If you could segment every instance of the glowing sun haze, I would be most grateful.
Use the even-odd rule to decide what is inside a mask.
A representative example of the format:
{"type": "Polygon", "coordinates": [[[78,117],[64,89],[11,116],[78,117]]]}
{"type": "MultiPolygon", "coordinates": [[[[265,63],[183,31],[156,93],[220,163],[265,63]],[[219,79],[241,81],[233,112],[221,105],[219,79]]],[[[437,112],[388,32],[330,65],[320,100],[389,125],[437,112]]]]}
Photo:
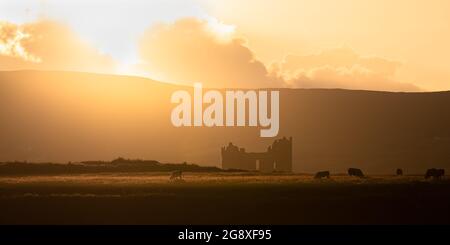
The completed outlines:
{"type": "Polygon", "coordinates": [[[24,0],[20,1],[0,0],[0,70],[40,69],[45,70],[69,70],[144,76],[168,82],[188,83],[201,82],[206,86],[223,87],[303,87],[362,89],[395,91],[450,90],[450,13],[450,2],[443,0],[364,0],[301,0],[297,1],[281,0],[245,0],[128,0],[108,1],[104,0],[88,1],[24,0]]]}

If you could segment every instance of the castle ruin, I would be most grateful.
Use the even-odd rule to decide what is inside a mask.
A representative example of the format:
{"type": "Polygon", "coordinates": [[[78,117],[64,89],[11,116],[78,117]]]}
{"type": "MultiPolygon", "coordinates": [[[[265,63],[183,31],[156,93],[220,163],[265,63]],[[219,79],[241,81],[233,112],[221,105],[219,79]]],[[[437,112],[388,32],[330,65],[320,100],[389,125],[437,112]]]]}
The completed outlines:
{"type": "Polygon", "coordinates": [[[221,151],[222,159],[222,169],[235,169],[255,171],[268,172],[278,171],[281,172],[292,172],[292,137],[288,138],[284,137],[275,141],[271,146],[269,146],[266,152],[256,153],[250,152],[246,152],[245,148],[240,148],[230,143],[226,147],[222,147],[221,151]]]}

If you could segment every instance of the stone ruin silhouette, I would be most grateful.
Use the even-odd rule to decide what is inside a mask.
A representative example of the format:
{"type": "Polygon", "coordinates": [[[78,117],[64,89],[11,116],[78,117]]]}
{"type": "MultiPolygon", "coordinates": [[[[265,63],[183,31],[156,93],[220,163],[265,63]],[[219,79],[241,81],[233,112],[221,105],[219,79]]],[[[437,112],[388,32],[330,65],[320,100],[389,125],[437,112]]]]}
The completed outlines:
{"type": "Polygon", "coordinates": [[[275,141],[271,146],[269,146],[266,152],[257,153],[251,152],[246,152],[245,148],[240,148],[230,143],[225,147],[221,147],[222,163],[222,169],[236,169],[253,171],[270,172],[276,171],[283,172],[292,172],[292,137],[288,138],[284,137],[275,141]]]}

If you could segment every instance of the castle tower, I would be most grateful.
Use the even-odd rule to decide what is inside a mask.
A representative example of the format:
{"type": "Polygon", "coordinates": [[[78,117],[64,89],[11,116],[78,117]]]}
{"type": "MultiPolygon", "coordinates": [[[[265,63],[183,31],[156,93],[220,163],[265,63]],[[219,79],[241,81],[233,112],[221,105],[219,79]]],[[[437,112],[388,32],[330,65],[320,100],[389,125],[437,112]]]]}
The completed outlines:
{"type": "Polygon", "coordinates": [[[292,138],[291,136],[288,140],[286,137],[283,137],[283,138],[275,141],[272,145],[272,153],[273,159],[275,163],[275,170],[277,171],[288,172],[292,172],[292,138]]]}

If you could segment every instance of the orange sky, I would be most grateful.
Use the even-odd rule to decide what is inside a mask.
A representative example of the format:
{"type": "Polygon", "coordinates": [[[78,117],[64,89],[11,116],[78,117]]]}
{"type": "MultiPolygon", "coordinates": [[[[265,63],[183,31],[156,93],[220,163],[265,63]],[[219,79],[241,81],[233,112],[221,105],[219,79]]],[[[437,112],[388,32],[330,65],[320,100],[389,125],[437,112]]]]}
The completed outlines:
{"type": "Polygon", "coordinates": [[[67,70],[140,75],[171,82],[202,82],[208,86],[275,87],[338,87],[342,88],[399,91],[417,91],[450,90],[450,24],[450,2],[445,0],[325,0],[321,1],[307,0],[289,1],[261,0],[195,0],[113,1],[16,1],[0,0],[0,65],[3,70],[28,69],[67,70]]]}

